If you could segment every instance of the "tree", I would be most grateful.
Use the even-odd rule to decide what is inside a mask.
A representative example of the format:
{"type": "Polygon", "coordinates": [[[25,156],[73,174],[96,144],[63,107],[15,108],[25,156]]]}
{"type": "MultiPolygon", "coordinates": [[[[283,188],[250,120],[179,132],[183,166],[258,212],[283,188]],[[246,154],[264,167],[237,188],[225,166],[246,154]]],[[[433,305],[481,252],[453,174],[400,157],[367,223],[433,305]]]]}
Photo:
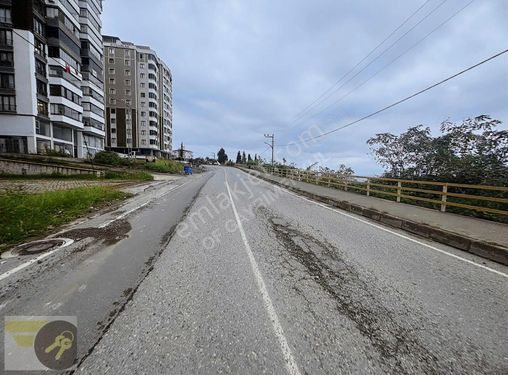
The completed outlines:
{"type": "Polygon", "coordinates": [[[243,151],[241,159],[241,161],[244,165],[246,162],[246,156],[245,151],[243,151]]]}
{"type": "Polygon", "coordinates": [[[250,153],[249,153],[247,157],[247,160],[249,163],[253,161],[252,160],[250,153]]]}
{"type": "Polygon", "coordinates": [[[236,163],[239,164],[241,164],[242,160],[241,153],[242,152],[238,151],[236,159],[236,163]]]}
{"type": "Polygon", "coordinates": [[[494,130],[501,122],[484,115],[464,120],[460,125],[447,120],[442,123],[440,128],[441,134],[436,137],[432,137],[430,129],[421,125],[411,127],[405,132],[397,136],[390,133],[378,134],[367,141],[374,153],[376,160],[386,169],[385,174],[390,177],[407,178],[434,179],[451,182],[475,184],[508,184],[508,130],[494,130]]]}
{"type": "Polygon", "coordinates": [[[337,176],[345,178],[345,177],[349,177],[354,176],[355,172],[354,171],[351,167],[349,167],[344,164],[340,164],[339,167],[335,173],[337,176]]]}
{"type": "Polygon", "coordinates": [[[224,149],[222,148],[218,151],[217,155],[217,159],[220,164],[225,164],[227,162],[228,158],[228,157],[224,149]]]}

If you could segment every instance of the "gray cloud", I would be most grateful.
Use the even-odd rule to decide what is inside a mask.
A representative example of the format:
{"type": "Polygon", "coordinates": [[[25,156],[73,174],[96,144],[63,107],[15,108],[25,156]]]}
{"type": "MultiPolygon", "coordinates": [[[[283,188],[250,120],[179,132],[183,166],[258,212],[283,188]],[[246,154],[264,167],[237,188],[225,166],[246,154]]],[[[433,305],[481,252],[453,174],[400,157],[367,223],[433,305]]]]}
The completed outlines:
{"type": "MultiPolygon", "coordinates": [[[[105,33],[119,36],[123,39],[152,46],[172,68],[174,79],[174,147],[182,141],[199,155],[208,156],[223,146],[232,159],[240,148],[252,154],[265,151],[263,132],[275,132],[280,145],[295,139],[306,128],[316,123],[325,131],[363,116],[506,48],[508,4],[506,0],[476,0],[461,13],[364,85],[328,111],[293,123],[294,116],[350,69],[424,1],[377,0],[351,1],[318,0],[314,1],[274,0],[245,1],[149,0],[142,2],[131,0],[106,0],[103,20],[105,33]]],[[[376,133],[387,131],[397,133],[412,125],[423,123],[436,130],[442,120],[449,118],[456,121],[481,114],[490,114],[506,123],[508,119],[508,72],[506,68],[507,56],[498,59],[392,110],[322,139],[319,143],[308,148],[297,157],[291,158],[281,149],[279,156],[306,166],[321,155],[324,164],[334,168],[340,163],[350,164],[359,174],[380,173],[380,168],[373,161],[365,142],[376,133]]],[[[336,95],[328,103],[333,102],[366,80],[468,2],[464,0],[448,0],[430,17],[336,95]]],[[[431,0],[422,11],[421,16],[443,1],[431,0]]]]}

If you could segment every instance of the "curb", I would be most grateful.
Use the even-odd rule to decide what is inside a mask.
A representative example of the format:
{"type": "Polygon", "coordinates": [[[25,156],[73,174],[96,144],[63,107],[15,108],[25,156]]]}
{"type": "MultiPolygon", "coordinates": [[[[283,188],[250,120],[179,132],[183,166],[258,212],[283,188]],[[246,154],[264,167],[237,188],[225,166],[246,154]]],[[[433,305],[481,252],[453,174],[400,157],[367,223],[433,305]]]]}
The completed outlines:
{"type": "Polygon", "coordinates": [[[347,201],[342,201],[327,197],[320,196],[267,178],[247,170],[241,169],[243,171],[256,177],[294,192],[316,201],[327,204],[345,211],[360,215],[394,228],[400,229],[415,235],[435,241],[470,253],[504,265],[508,265],[508,248],[498,244],[474,239],[452,232],[424,224],[404,219],[373,209],[354,204],[347,201]]]}

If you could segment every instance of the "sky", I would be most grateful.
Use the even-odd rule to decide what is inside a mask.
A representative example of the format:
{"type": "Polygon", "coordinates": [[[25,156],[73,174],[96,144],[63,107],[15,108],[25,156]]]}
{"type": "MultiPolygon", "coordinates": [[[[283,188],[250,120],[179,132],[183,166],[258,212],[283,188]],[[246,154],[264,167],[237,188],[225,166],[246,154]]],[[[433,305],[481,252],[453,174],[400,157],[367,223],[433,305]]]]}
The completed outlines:
{"type": "Polygon", "coordinates": [[[181,142],[197,156],[210,157],[222,147],[234,162],[238,149],[270,160],[271,154],[263,134],[275,134],[276,159],[304,167],[314,163],[336,169],[340,163],[350,166],[360,175],[380,174],[383,170],[376,162],[366,141],[378,133],[390,132],[397,135],[411,126],[422,124],[431,128],[434,135],[438,135],[440,123],[445,120],[460,122],[469,117],[487,114],[503,122],[502,128],[508,128],[508,53],[401,105],[313,142],[301,142],[296,147],[292,142],[344,125],[386,106],[508,48],[508,0],[355,0],[104,0],[103,33],[153,48],[173,71],[173,148],[178,148],[181,142]]]}

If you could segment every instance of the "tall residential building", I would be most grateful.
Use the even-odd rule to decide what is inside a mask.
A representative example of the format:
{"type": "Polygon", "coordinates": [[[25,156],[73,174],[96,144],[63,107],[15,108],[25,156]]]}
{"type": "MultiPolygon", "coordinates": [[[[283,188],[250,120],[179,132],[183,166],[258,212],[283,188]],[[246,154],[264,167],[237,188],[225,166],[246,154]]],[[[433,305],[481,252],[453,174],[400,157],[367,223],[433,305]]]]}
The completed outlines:
{"type": "Polygon", "coordinates": [[[98,151],[104,149],[105,128],[104,83],[104,64],[103,57],[102,24],[100,16],[102,12],[102,0],[79,0],[81,32],[80,35],[81,42],[82,82],[81,86],[83,94],[82,104],[83,108],[83,142],[82,146],[88,152],[94,154],[98,151]]]}
{"type": "Polygon", "coordinates": [[[140,155],[169,156],[172,145],[172,76],[169,68],[150,47],[136,45],[130,42],[125,42],[116,37],[110,36],[103,36],[104,45],[106,110],[106,147],[115,151],[125,153],[135,152],[140,155]]]}
{"type": "MultiPolygon", "coordinates": [[[[10,1],[0,0],[0,14],[10,14],[10,24],[0,22],[0,57],[5,56],[5,69],[10,69],[12,73],[4,73],[14,78],[8,78],[9,86],[8,91],[0,91],[1,98],[0,115],[0,152],[43,153],[53,150],[70,156],[83,157],[99,149],[103,149],[104,129],[103,103],[100,98],[93,104],[102,109],[102,114],[92,115],[90,87],[97,89],[103,80],[102,74],[100,24],[89,19],[99,20],[102,9],[101,0],[36,0],[10,1]],[[86,43],[95,37],[98,42],[98,55],[91,61],[86,43]],[[82,60],[86,68],[82,72],[82,60]],[[84,98],[83,89],[87,94],[84,98]],[[92,118],[97,121],[92,123],[92,118]]],[[[3,70],[0,68],[3,82],[3,70]]]]}

